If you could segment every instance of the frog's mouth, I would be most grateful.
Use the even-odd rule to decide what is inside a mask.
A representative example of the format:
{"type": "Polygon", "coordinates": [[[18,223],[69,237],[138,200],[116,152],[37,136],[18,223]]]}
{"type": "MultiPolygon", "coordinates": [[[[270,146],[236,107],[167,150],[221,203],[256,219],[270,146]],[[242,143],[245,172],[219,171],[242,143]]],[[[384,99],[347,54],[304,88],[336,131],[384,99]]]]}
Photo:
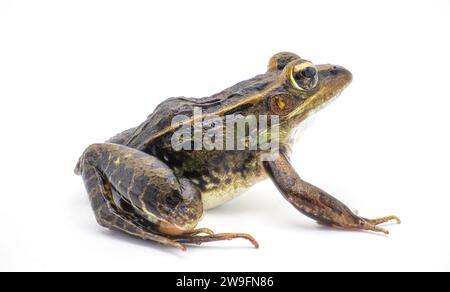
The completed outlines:
{"type": "Polygon", "coordinates": [[[312,114],[318,111],[327,105],[339,96],[342,92],[351,82],[353,78],[351,72],[340,66],[332,65],[326,64],[328,65],[318,65],[316,66],[319,76],[319,82],[316,90],[311,92],[309,96],[307,96],[302,104],[295,110],[291,113],[288,119],[298,119],[301,121],[305,119],[312,114]]]}

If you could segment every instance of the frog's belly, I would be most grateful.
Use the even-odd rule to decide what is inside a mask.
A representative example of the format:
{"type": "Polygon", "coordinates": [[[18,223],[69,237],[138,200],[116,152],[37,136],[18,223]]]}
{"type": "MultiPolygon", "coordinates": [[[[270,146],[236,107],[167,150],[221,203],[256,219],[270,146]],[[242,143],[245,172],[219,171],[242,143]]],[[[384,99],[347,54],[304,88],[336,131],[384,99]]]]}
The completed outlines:
{"type": "Polygon", "coordinates": [[[169,157],[169,165],[173,165],[174,173],[191,181],[192,184],[196,186],[201,193],[204,209],[211,209],[227,202],[241,194],[256,183],[266,178],[266,173],[264,170],[259,153],[252,151],[182,151],[172,154],[165,153],[164,155],[169,157]],[[181,165],[176,165],[176,162],[182,162],[181,165]],[[173,155],[172,162],[170,164],[170,159],[173,155]]]}
{"type": "Polygon", "coordinates": [[[244,177],[240,176],[231,178],[230,176],[224,178],[220,180],[220,183],[212,185],[208,188],[202,191],[202,197],[203,205],[205,210],[211,209],[219,206],[237,197],[242,194],[255,184],[265,179],[267,177],[264,175],[258,174],[252,174],[244,177]]]}

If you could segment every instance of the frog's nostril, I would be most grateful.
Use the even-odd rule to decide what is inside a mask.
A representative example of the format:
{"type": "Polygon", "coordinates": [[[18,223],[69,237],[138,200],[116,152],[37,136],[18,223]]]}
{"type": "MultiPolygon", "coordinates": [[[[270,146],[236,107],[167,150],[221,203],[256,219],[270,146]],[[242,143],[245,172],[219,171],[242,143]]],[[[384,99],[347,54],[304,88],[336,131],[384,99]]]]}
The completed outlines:
{"type": "Polygon", "coordinates": [[[332,75],[336,75],[340,72],[338,72],[338,67],[337,66],[333,66],[330,71],[330,74],[332,75]]]}
{"type": "Polygon", "coordinates": [[[328,71],[330,76],[336,77],[343,80],[347,83],[351,82],[353,78],[353,77],[350,71],[349,72],[346,68],[339,66],[331,66],[328,71]]]}

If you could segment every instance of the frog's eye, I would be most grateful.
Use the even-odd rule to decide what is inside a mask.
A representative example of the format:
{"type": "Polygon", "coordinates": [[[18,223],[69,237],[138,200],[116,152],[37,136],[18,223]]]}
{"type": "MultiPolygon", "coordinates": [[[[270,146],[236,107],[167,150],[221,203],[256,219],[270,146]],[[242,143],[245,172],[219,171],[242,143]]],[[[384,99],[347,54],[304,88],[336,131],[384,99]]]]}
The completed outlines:
{"type": "Polygon", "coordinates": [[[309,62],[305,62],[294,66],[291,72],[291,81],[294,86],[298,89],[303,90],[310,90],[316,87],[318,83],[318,72],[316,68],[313,64],[309,62]]]}
{"type": "Polygon", "coordinates": [[[277,95],[271,98],[269,102],[271,112],[277,115],[283,116],[288,114],[292,111],[294,103],[293,100],[291,96],[286,94],[282,94],[284,95],[277,95]]]}

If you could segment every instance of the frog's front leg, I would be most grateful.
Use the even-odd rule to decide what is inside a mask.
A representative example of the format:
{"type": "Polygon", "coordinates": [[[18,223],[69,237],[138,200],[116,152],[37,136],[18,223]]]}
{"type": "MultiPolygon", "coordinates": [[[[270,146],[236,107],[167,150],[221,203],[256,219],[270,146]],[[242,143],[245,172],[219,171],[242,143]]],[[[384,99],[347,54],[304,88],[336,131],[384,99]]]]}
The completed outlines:
{"type": "Polygon", "coordinates": [[[185,250],[184,242],[198,244],[205,242],[224,240],[235,238],[243,238],[255,242],[251,236],[244,234],[215,234],[209,229],[194,229],[203,215],[203,207],[200,192],[186,179],[176,177],[170,168],[158,159],[142,152],[122,145],[105,143],[92,145],[85,152],[79,162],[79,169],[85,183],[88,194],[98,222],[101,226],[115,230],[121,231],[146,240],[150,240],[185,250]]]}
{"type": "Polygon", "coordinates": [[[287,200],[302,213],[324,225],[349,229],[358,229],[367,230],[389,234],[387,230],[377,226],[378,225],[395,219],[400,224],[400,219],[395,216],[390,216],[372,220],[361,217],[352,212],[348,207],[338,200],[320,189],[302,180],[293,168],[285,154],[281,153],[275,161],[265,161],[264,166],[268,174],[287,200]]]}

